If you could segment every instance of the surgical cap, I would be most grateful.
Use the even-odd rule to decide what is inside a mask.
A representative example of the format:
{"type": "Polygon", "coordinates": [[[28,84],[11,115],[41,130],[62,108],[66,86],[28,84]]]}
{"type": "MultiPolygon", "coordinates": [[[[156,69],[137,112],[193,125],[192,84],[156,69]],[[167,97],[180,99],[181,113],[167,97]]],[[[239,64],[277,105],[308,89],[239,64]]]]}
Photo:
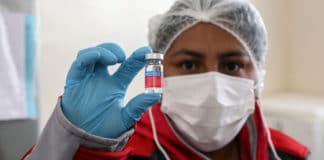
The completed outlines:
{"type": "Polygon", "coordinates": [[[262,19],[259,13],[253,5],[246,0],[178,0],[166,13],[152,17],[149,23],[149,44],[155,52],[165,53],[169,48],[173,42],[182,32],[200,22],[211,23],[225,30],[234,36],[245,48],[253,57],[259,67],[263,66],[264,62],[267,45],[267,33],[262,19]]]}
{"type": "Polygon", "coordinates": [[[215,25],[230,33],[232,35],[241,43],[250,56],[258,72],[258,81],[263,83],[263,74],[262,69],[264,64],[267,47],[267,32],[261,16],[255,7],[247,0],[177,0],[165,14],[153,16],[149,22],[149,34],[148,36],[149,44],[152,48],[154,52],[166,53],[176,38],[184,31],[200,22],[210,23],[215,25]]]}

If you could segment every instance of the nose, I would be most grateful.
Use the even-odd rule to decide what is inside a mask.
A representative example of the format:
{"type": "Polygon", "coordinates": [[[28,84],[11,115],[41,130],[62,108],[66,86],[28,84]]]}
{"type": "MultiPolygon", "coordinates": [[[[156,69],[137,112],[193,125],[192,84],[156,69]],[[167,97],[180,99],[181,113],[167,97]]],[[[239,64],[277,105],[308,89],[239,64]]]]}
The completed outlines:
{"type": "Polygon", "coordinates": [[[213,61],[209,61],[205,62],[204,67],[205,65],[204,70],[203,72],[205,73],[206,72],[219,72],[219,69],[218,64],[214,59],[213,61]]]}

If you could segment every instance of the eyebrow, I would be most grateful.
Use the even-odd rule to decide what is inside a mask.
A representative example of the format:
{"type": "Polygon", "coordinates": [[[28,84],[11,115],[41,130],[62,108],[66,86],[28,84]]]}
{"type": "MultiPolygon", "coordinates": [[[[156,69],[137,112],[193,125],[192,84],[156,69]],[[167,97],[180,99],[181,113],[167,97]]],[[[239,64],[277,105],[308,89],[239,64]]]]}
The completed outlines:
{"type": "Polygon", "coordinates": [[[249,57],[249,55],[245,52],[243,52],[239,50],[233,50],[229,51],[223,52],[219,54],[219,58],[222,59],[233,57],[249,57]]]}
{"type": "MultiPolygon", "coordinates": [[[[245,56],[249,57],[249,55],[245,52],[238,50],[228,50],[230,51],[225,51],[220,53],[218,57],[221,59],[224,59],[232,57],[247,57],[245,56]]],[[[183,48],[176,52],[174,52],[176,53],[172,56],[175,57],[183,55],[195,57],[200,58],[204,58],[204,54],[198,51],[191,50],[189,49],[183,48]]]]}
{"type": "Polygon", "coordinates": [[[174,52],[176,53],[172,56],[175,57],[183,55],[190,56],[198,58],[202,58],[205,56],[200,52],[196,51],[183,48],[176,52],[174,52]]]}

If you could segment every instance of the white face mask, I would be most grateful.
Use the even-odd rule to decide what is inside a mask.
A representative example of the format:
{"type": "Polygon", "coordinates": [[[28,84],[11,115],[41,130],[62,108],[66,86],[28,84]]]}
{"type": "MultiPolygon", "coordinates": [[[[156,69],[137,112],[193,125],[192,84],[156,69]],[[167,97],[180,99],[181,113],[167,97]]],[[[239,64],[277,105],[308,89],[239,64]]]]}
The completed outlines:
{"type": "Polygon", "coordinates": [[[254,112],[254,105],[255,101],[254,90],[254,82],[251,80],[240,78],[230,76],[215,72],[207,72],[209,73],[164,78],[164,82],[163,95],[161,107],[161,110],[171,119],[180,135],[191,145],[195,148],[205,152],[213,151],[222,148],[234,139],[239,132],[246,121],[250,114],[254,112]]]}

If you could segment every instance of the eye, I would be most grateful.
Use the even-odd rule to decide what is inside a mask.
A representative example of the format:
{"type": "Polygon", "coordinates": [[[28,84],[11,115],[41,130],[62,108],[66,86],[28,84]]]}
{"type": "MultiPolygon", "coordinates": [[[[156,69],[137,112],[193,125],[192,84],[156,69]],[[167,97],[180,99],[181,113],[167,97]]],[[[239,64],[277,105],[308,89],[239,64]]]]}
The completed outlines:
{"type": "Polygon", "coordinates": [[[197,69],[197,64],[194,62],[190,61],[186,61],[182,63],[181,64],[181,68],[186,71],[193,71],[197,69]]]}
{"type": "Polygon", "coordinates": [[[234,62],[228,62],[230,63],[226,63],[225,66],[225,71],[228,73],[233,74],[238,73],[242,68],[243,70],[243,66],[241,64],[234,62]]]}

